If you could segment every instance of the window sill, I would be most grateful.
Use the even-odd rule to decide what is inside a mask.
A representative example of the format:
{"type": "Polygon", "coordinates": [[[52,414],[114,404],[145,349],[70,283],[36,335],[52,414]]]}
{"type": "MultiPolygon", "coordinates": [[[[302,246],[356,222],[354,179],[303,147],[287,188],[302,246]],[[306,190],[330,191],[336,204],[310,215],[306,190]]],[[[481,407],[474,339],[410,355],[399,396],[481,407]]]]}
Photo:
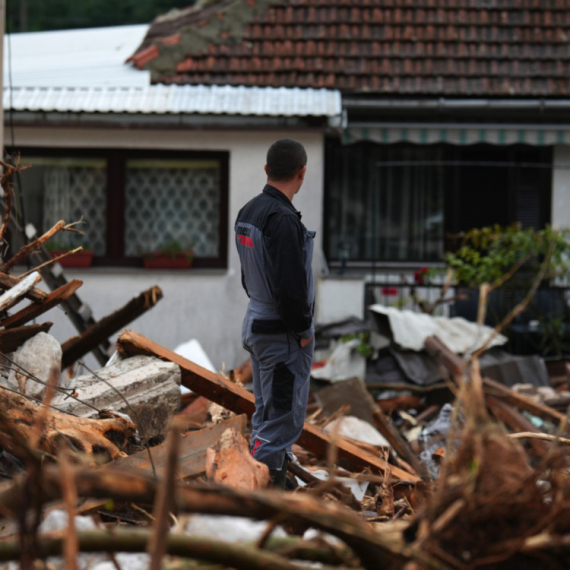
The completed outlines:
{"type": "Polygon", "coordinates": [[[402,262],[397,262],[379,261],[375,263],[369,262],[349,262],[346,266],[346,272],[343,274],[340,273],[342,266],[341,262],[333,261],[328,264],[330,276],[336,277],[344,275],[347,276],[355,276],[361,274],[369,274],[373,272],[398,271],[414,271],[422,267],[435,268],[445,268],[447,263],[440,261],[418,261],[412,262],[408,261],[402,262]]]}
{"type": "MultiPolygon", "coordinates": [[[[211,276],[222,277],[227,275],[232,271],[228,268],[200,268],[178,269],[148,269],[141,267],[117,266],[93,266],[85,268],[64,268],[64,275],[71,276],[87,273],[91,275],[121,275],[119,276],[132,275],[141,276],[164,275],[186,277],[192,277],[211,276]]],[[[14,275],[22,274],[30,269],[26,266],[15,266],[14,275]]]]}

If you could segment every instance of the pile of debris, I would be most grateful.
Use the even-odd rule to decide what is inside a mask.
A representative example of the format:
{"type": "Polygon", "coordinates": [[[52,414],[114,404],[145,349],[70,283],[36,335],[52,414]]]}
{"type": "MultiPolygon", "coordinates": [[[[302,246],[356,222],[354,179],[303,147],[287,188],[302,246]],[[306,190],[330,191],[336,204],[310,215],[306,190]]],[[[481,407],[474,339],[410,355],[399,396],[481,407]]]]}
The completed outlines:
{"type": "MultiPolygon", "coordinates": [[[[161,297],[156,288],[61,345],[47,334],[50,324],[30,325],[29,321],[72,296],[81,283],[73,281],[48,295],[36,288],[40,272],[13,278],[6,272],[44,242],[42,235],[0,268],[0,354],[2,358],[0,443],[0,561],[30,569],[45,559],[50,568],[185,568],[234,569],[363,568],[565,568],[570,557],[570,531],[566,518],[570,504],[567,407],[570,388],[566,367],[554,371],[552,383],[541,359],[513,359],[488,347],[503,341],[497,331],[420,317],[376,307],[376,326],[354,320],[321,328],[310,402],[303,431],[293,451],[297,459],[289,464],[289,473],[298,486],[292,493],[268,488],[268,469],[249,454],[249,421],[254,410],[250,361],[223,376],[128,329],[118,337],[115,355],[97,372],[82,364],[87,373],[61,381],[62,368],[73,364],[161,297]]],[[[10,217],[10,190],[4,177],[6,211],[0,237],[10,217]]],[[[62,222],[58,232],[77,229],[62,222]]],[[[49,260],[40,271],[54,266],[49,260]]]]}

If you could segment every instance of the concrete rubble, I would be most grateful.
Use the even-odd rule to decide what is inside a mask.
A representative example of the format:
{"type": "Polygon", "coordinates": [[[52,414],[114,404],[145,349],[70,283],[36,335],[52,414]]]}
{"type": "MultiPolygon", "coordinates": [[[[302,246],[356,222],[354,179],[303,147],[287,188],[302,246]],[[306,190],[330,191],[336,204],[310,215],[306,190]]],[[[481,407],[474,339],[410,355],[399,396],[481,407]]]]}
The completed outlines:
{"type": "Polygon", "coordinates": [[[81,402],[71,400],[63,393],[56,394],[52,404],[63,411],[87,418],[96,418],[99,414],[98,410],[109,410],[127,415],[138,424],[140,434],[149,439],[159,436],[164,436],[171,419],[180,409],[180,370],[175,364],[147,356],[135,356],[98,370],[96,375],[89,373],[74,378],[68,383],[67,388],[73,389],[81,402]]]}
{"type": "Polygon", "coordinates": [[[31,375],[47,384],[51,374],[55,375],[59,378],[61,374],[61,365],[62,351],[60,343],[52,336],[44,332],[40,332],[28,340],[17,350],[9,355],[14,364],[7,379],[3,383],[12,390],[16,390],[23,394],[40,399],[45,395],[46,386],[30,378],[31,375]]]}

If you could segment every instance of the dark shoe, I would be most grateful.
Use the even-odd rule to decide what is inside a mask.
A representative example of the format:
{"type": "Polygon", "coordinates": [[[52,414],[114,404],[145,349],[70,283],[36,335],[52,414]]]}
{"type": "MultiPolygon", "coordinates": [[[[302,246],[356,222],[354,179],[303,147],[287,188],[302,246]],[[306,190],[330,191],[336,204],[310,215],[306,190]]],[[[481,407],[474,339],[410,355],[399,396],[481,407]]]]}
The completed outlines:
{"type": "Polygon", "coordinates": [[[271,482],[269,486],[285,490],[287,487],[287,469],[289,460],[286,454],[284,460],[281,470],[274,469],[270,469],[269,473],[271,478],[271,482]]]}

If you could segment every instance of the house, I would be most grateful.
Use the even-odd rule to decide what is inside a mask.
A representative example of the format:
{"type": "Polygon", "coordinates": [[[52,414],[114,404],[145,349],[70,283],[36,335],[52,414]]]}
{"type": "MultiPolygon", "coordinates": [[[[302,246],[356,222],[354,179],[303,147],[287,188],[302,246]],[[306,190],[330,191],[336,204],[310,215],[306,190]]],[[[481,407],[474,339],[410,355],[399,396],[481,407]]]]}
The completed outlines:
{"type": "Polygon", "coordinates": [[[86,236],[96,252],[84,293],[97,316],[102,316],[148,285],[158,283],[166,293],[161,307],[140,320],[136,328],[169,347],[196,336],[217,364],[235,365],[241,358],[240,325],[246,301],[240,285],[238,259],[231,242],[231,227],[240,206],[263,186],[262,164],[267,146],[279,136],[293,136],[306,144],[310,162],[306,186],[295,201],[309,227],[317,230],[318,318],[323,322],[363,311],[365,285],[372,276],[389,284],[397,275],[440,261],[450,235],[472,227],[517,221],[526,226],[568,225],[570,218],[570,7],[565,0],[491,0],[477,3],[460,0],[293,0],[216,0],[159,16],[150,26],[110,29],[13,35],[12,52],[17,62],[19,43],[35,42],[48,67],[56,64],[50,46],[68,41],[63,63],[75,72],[58,82],[59,73],[43,74],[37,82],[13,77],[12,90],[6,78],[7,141],[13,124],[14,145],[39,168],[30,170],[27,214],[41,225],[40,207],[49,181],[62,194],[49,215],[57,217],[70,203],[90,221],[86,236]],[[195,241],[195,268],[186,273],[171,271],[152,273],[141,268],[141,254],[171,239],[195,241]],[[108,84],[98,61],[116,70],[108,84]],[[114,49],[121,59],[105,59],[114,49]]]}

